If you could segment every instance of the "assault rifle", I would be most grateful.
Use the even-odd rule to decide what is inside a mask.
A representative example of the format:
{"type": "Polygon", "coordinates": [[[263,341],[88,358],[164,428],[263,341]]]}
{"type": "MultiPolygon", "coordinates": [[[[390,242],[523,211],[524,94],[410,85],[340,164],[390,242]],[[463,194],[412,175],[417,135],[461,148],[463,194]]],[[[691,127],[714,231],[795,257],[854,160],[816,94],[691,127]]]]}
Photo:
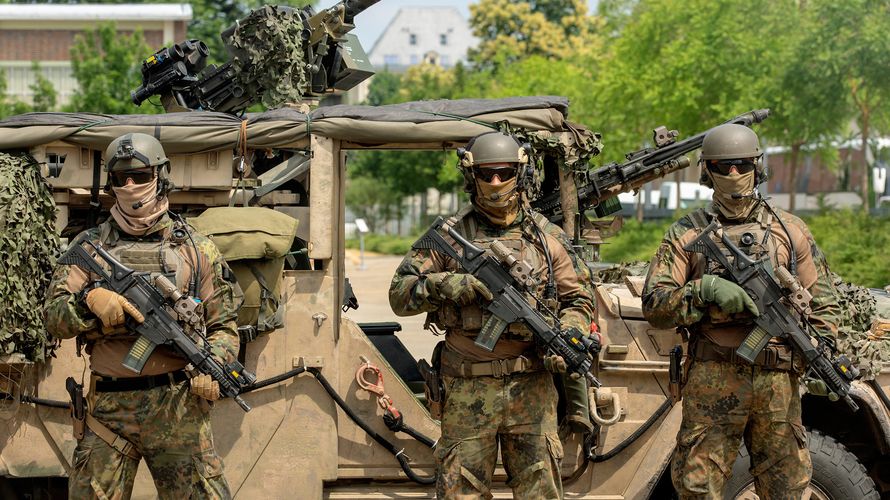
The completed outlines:
{"type": "Polygon", "coordinates": [[[209,375],[219,383],[220,391],[223,396],[230,397],[245,411],[250,411],[250,407],[239,395],[241,388],[255,382],[255,375],[245,370],[239,361],[234,361],[224,366],[211,355],[205,341],[203,346],[197,345],[168,310],[168,307],[175,311],[180,320],[194,324],[200,320],[201,306],[195,299],[181,295],[176,286],[163,275],[156,277],[154,286],[150,281],[149,273],[139,273],[126,267],[107,252],[102,246],[86,241],[110,269],[110,273],[88,252],[83,243],[75,244],[59,258],[59,264],[75,265],[86,272],[99,276],[99,284],[119,294],[131,302],[144,317],[144,322],[138,323],[128,316],[126,327],[140,336],[122,362],[123,366],[136,373],[140,373],[151,354],[158,345],[169,345],[189,361],[199,372],[209,375]]]}
{"type": "Polygon", "coordinates": [[[742,251],[724,234],[719,221],[712,221],[696,239],[684,246],[684,250],[701,254],[718,263],[725,269],[726,278],[738,284],[755,302],[760,314],[755,320],[756,327],[745,339],[736,351],[737,355],[752,364],[772,337],[788,339],[795,350],[803,355],[807,363],[808,374],[824,382],[828,390],[829,399],[833,401],[841,399],[854,411],[858,411],[858,406],[849,395],[851,387],[850,382],[858,376],[858,371],[846,357],[842,355],[832,361],[832,348],[827,341],[814,334],[812,338],[809,331],[815,332],[806,317],[810,313],[809,302],[812,297],[783,266],[773,274],[768,256],[755,261],[742,251]],[[731,262],[712,238],[712,234],[719,238],[732,256],[731,262]],[[802,322],[796,320],[786,301],[802,316],[802,322]]]}
{"type": "MultiPolygon", "coordinates": [[[[620,210],[620,203],[617,199],[617,194],[638,189],[648,182],[689,166],[691,162],[684,155],[701,147],[704,137],[710,129],[678,142],[677,138],[679,134],[676,130],[668,130],[664,125],[653,130],[653,139],[655,147],[642,149],[625,154],[626,162],[619,164],[614,162],[583,174],[579,179],[578,196],[578,208],[581,213],[593,209],[597,217],[604,217],[620,210]]],[[[554,223],[561,221],[564,216],[558,191],[533,201],[531,206],[554,223]]],[[[769,109],[758,109],[739,115],[723,123],[733,123],[748,126],[764,121],[769,115],[769,109]]]]}
{"type": "MultiPolygon", "coordinates": [[[[593,363],[591,350],[593,343],[590,339],[581,335],[573,335],[555,326],[549,325],[540,312],[529,304],[517,287],[517,277],[503,267],[501,263],[447,225],[442,217],[438,217],[431,227],[412,245],[412,249],[428,249],[445,255],[453,259],[466,271],[481,281],[492,293],[495,298],[484,306],[493,316],[482,328],[474,343],[491,352],[508,324],[521,321],[531,330],[537,343],[549,353],[561,356],[566,362],[568,371],[585,377],[591,387],[601,387],[600,382],[590,373],[593,363]],[[460,253],[454,248],[455,243],[462,249],[460,253]],[[443,235],[443,229],[451,241],[443,235]]],[[[496,255],[507,255],[494,249],[496,255]]],[[[492,243],[493,249],[500,242],[492,243]]]]}

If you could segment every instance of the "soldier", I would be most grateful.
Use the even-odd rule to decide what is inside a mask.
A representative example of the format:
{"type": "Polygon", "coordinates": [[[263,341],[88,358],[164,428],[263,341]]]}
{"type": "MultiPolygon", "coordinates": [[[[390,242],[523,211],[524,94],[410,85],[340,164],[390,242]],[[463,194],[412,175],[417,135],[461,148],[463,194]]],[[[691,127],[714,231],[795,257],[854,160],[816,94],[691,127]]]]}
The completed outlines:
{"type": "MultiPolygon", "coordinates": [[[[144,318],[126,298],[98,285],[77,266],[58,266],[50,286],[45,311],[47,330],[58,339],[77,338],[79,349],[82,344],[90,357],[91,381],[87,429],[75,448],[69,480],[70,498],[129,498],[140,458],[144,457],[153,477],[160,498],[231,498],[221,460],[214,448],[209,416],[210,402],[219,399],[219,385],[207,375],[186,374],[187,361],[168,347],[157,347],[138,376],[120,364],[137,339],[124,326],[127,316],[140,323],[144,318]]],[[[237,311],[234,278],[213,242],[191,230],[182,218],[168,212],[169,162],[159,141],[147,134],[133,133],[116,138],[106,149],[105,159],[109,185],[116,202],[107,221],[78,235],[72,245],[88,240],[103,246],[118,260],[133,270],[166,274],[183,293],[200,300],[204,308],[203,330],[213,355],[223,364],[235,360],[240,346],[235,321],[237,311]]]]}
{"type": "Polygon", "coordinates": [[[681,498],[722,498],[722,490],[730,475],[742,437],[749,451],[756,490],[760,498],[800,498],[809,483],[812,467],[801,415],[799,383],[803,359],[786,343],[774,337],[752,365],[737,357],[734,351],[753,328],[758,309],[753,301],[739,285],[720,276],[722,269],[699,254],[683,250],[715,217],[733,242],[754,259],[767,255],[772,265],[788,267],[814,296],[810,321],[820,335],[836,336],[837,304],[826,266],[805,224],[800,219],[771,207],[755,190],[765,177],[757,135],[744,125],[728,124],[713,128],[703,139],[701,155],[701,183],[714,188],[712,207],[694,211],[670,226],[650,267],[643,293],[643,312],[649,323],[660,328],[678,327],[688,338],[688,355],[683,400],[683,418],[671,469],[673,483],[681,498]]]}
{"type": "MultiPolygon", "coordinates": [[[[454,261],[427,250],[410,251],[396,272],[390,287],[390,305],[400,317],[428,312],[428,324],[445,332],[440,365],[446,391],[442,422],[442,436],[436,448],[438,471],[437,491],[439,498],[491,498],[490,487],[499,447],[515,498],[562,498],[559,464],[564,452],[557,431],[557,393],[552,375],[546,371],[566,373],[565,361],[559,356],[543,356],[536,350],[531,332],[521,323],[510,324],[491,353],[475,345],[474,339],[491,314],[481,306],[493,296],[481,281],[462,271],[454,261]]],[[[539,283],[531,293],[558,313],[562,329],[595,330],[593,322],[595,304],[588,268],[575,255],[563,231],[527,206],[523,192],[534,171],[527,157],[530,147],[503,133],[493,132],[474,137],[458,154],[471,204],[447,222],[475,244],[487,249],[495,239],[505,244],[516,258],[529,263],[539,283]]]]}

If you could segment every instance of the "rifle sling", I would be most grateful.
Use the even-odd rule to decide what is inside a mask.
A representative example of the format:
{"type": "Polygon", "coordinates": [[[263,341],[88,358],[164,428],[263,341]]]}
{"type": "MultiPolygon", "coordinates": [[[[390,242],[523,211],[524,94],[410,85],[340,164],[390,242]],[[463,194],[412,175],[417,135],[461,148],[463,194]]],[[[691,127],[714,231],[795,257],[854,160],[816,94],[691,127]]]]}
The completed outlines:
{"type": "Polygon", "coordinates": [[[113,432],[87,412],[85,415],[85,422],[88,428],[107,444],[120,453],[132,459],[137,461],[141,459],[141,454],[132,443],[113,432]]]}

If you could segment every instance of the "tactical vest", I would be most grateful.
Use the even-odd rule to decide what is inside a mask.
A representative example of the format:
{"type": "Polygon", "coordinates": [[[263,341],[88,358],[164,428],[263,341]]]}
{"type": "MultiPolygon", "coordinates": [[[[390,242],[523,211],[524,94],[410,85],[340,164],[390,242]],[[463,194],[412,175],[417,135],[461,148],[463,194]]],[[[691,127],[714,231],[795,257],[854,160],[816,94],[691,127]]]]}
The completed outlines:
{"type": "MultiPolygon", "coordinates": [[[[180,238],[173,237],[174,231],[162,230],[143,237],[135,237],[118,230],[108,221],[99,225],[99,241],[109,254],[125,266],[139,272],[148,272],[152,283],[156,276],[163,274],[175,284],[183,294],[188,294],[193,274],[193,264],[189,262],[179,247],[184,244],[190,244],[185,232],[180,238]]],[[[115,338],[127,337],[133,335],[122,327],[109,334],[98,332],[89,332],[82,335],[82,340],[90,343],[115,338]]],[[[172,227],[191,231],[187,226],[174,222],[172,227]]]]}
{"type": "MultiPolygon", "coordinates": [[[[543,299],[548,277],[547,258],[535,229],[536,223],[543,236],[544,232],[543,222],[532,216],[527,216],[517,225],[490,235],[485,233],[480,227],[470,205],[447,221],[455,230],[491,255],[490,245],[496,240],[501,242],[517,260],[530,264],[538,283],[533,290],[523,290],[529,303],[534,306],[538,305],[535,297],[543,299]]],[[[454,333],[475,337],[492,314],[477,304],[462,306],[446,301],[439,310],[428,314],[427,322],[454,333]]],[[[533,341],[533,336],[530,330],[522,323],[512,323],[502,337],[510,340],[533,341]]],[[[454,265],[449,271],[459,271],[454,265]]]]}
{"type": "MultiPolygon", "coordinates": [[[[723,224],[723,231],[729,240],[754,261],[768,256],[767,265],[774,269],[779,265],[788,267],[789,262],[779,262],[778,242],[772,233],[773,226],[776,222],[771,212],[762,207],[754,221],[738,224],[723,224]]],[[[691,330],[697,330],[706,333],[708,338],[722,346],[738,346],[754,325],[753,319],[749,313],[727,314],[716,306],[710,304],[705,318],[691,330]]],[[[688,216],[697,232],[701,232],[713,219],[714,215],[700,209],[693,212],[688,216]]],[[[711,274],[729,279],[725,274],[725,270],[718,262],[705,258],[703,269],[705,274],[711,274]]],[[[734,257],[718,237],[711,237],[721,249],[731,263],[734,257]]],[[[793,253],[789,250],[789,258],[794,258],[793,253]]]]}

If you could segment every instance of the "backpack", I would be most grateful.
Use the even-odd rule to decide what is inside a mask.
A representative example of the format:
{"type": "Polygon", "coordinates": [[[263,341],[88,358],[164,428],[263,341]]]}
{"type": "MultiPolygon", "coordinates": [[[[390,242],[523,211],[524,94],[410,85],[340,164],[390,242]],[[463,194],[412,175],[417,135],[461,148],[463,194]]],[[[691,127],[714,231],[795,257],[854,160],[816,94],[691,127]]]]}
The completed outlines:
{"type": "Polygon", "coordinates": [[[244,294],[243,301],[238,313],[237,322],[240,331],[244,331],[243,327],[253,327],[254,331],[246,340],[253,340],[257,334],[267,333],[283,326],[283,310],[280,306],[280,291],[285,260],[294,242],[299,221],[290,216],[272,209],[259,207],[214,207],[206,210],[200,216],[189,219],[189,223],[199,232],[213,241],[233,272],[244,294]]]}

